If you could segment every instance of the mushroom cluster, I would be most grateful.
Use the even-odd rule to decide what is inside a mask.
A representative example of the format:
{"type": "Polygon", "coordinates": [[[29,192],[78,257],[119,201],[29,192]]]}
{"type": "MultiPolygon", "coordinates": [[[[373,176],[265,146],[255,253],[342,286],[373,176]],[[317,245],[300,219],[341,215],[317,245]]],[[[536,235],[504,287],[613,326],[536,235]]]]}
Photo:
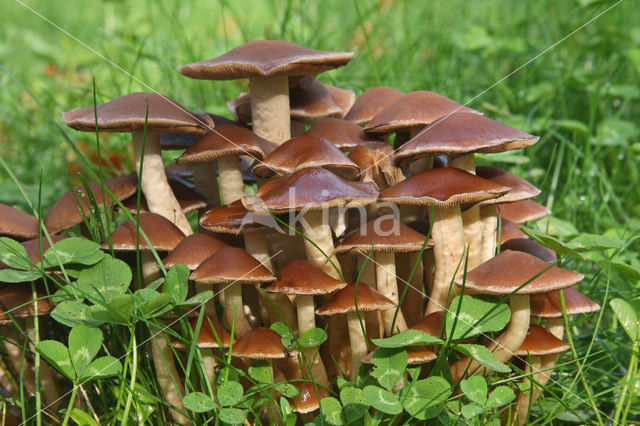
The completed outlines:
{"type": "MultiPolygon", "coordinates": [[[[189,110],[166,96],[155,93],[132,93],[98,106],[71,110],[63,115],[68,126],[80,131],[131,132],[137,173],[77,188],[62,196],[42,221],[52,236],[86,221],[97,204],[111,210],[117,198],[134,215],[147,240],[140,240],[133,221],[127,220],[107,238],[104,245],[118,251],[141,251],[143,286],[159,277],[161,270],[150,250],[166,253],[163,262],[166,269],[180,262],[189,268],[195,292],[213,288],[216,296],[204,306],[206,317],[197,344],[200,349],[223,351],[229,347],[243,369],[254,359],[268,359],[277,377],[298,381],[306,396],[291,403],[295,410],[305,413],[315,410],[337,374],[354,379],[371,346],[371,339],[390,336],[412,328],[440,336],[445,310],[464,284],[465,293],[507,297],[511,312],[510,325],[488,346],[503,363],[515,357],[522,359],[538,384],[548,379],[562,343],[547,351],[534,346],[551,340],[530,336],[545,331],[531,322],[531,317],[547,318],[547,332],[561,340],[563,328],[557,324],[559,291],[564,290],[569,313],[592,312],[599,307],[572,289],[583,276],[551,265],[556,261],[554,253],[527,238],[517,225],[551,213],[531,199],[541,191],[516,175],[496,167],[476,166],[474,155],[527,148],[540,138],[485,117],[482,113],[433,92],[421,90],[405,94],[391,87],[375,87],[356,97],[352,91],[329,86],[313,78],[319,73],[346,65],[353,53],[319,51],[287,42],[266,40],[247,43],[213,59],[179,66],[178,71],[186,77],[209,80],[248,79],[249,92],[228,103],[234,119],[189,110]],[[297,338],[316,326],[327,330],[328,339],[321,347],[288,350],[268,327],[282,321],[297,338]],[[164,167],[161,149],[184,149],[174,164],[164,167]],[[574,298],[589,308],[573,308],[574,298]],[[193,229],[188,217],[197,218],[198,228],[193,229]],[[144,202],[136,203],[138,187],[144,202]]],[[[163,397],[180,409],[183,390],[168,338],[159,332],[153,355],[163,397]]],[[[38,237],[38,221],[22,212],[0,213],[2,234],[25,240],[38,237]]],[[[486,371],[474,361],[463,357],[449,360],[453,381],[486,371]]],[[[412,364],[427,366],[437,357],[434,347],[411,348],[412,364]]],[[[517,413],[522,423],[533,395],[519,397],[517,413]]],[[[212,355],[205,364],[212,378],[217,364],[212,355]]],[[[174,421],[185,423],[185,417],[173,410],[174,421]]]]}

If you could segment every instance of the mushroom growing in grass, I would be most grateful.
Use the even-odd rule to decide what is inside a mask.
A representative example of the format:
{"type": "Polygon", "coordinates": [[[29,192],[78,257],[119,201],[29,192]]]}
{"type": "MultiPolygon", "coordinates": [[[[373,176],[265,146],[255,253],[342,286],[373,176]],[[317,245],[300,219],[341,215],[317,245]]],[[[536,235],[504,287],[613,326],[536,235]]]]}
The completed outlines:
{"type": "Polygon", "coordinates": [[[509,220],[516,223],[523,223],[549,216],[551,212],[549,209],[533,200],[526,200],[510,203],[500,205],[498,208],[501,218],[509,220]]]}
{"type": "MultiPolygon", "coordinates": [[[[466,274],[465,292],[470,293],[504,296],[510,295],[509,302],[511,313],[511,320],[505,331],[492,342],[489,346],[498,360],[505,362],[512,357],[525,339],[530,323],[530,295],[557,290],[573,286],[584,278],[581,274],[553,266],[531,255],[522,252],[512,251],[505,251],[466,274]]],[[[465,373],[476,374],[480,365],[475,361],[465,357],[455,362],[451,368],[452,377],[456,383],[463,377],[465,373]]],[[[463,277],[458,277],[455,282],[459,286],[463,286],[463,277]]]]}
{"type": "Polygon", "coordinates": [[[214,123],[208,115],[189,111],[172,99],[156,93],[132,93],[98,106],[96,110],[92,107],[71,110],[64,113],[64,120],[68,126],[77,130],[92,132],[98,131],[109,132],[131,132],[133,141],[136,170],[140,173],[142,163],[141,187],[151,212],[160,214],[174,223],[188,236],[193,232],[186,217],[183,213],[168,184],[164,169],[161,153],[159,136],[161,132],[184,133],[196,135],[203,135],[206,128],[213,129],[214,123]]]}
{"type": "Polygon", "coordinates": [[[37,238],[38,236],[38,220],[33,216],[19,209],[0,203],[0,235],[6,236],[22,240],[37,238]]]}
{"type": "Polygon", "coordinates": [[[363,359],[368,351],[363,332],[364,324],[364,316],[361,322],[357,312],[362,312],[378,310],[387,310],[395,308],[394,303],[373,289],[368,285],[362,282],[358,284],[349,284],[337,293],[324,305],[316,310],[317,315],[329,316],[342,314],[346,314],[351,348],[351,368],[350,377],[353,381],[357,376],[357,373],[363,359]]]}
{"type": "Polygon", "coordinates": [[[326,139],[342,151],[350,151],[360,144],[372,142],[381,142],[376,137],[366,133],[361,127],[344,119],[334,118],[327,118],[312,125],[306,133],[306,135],[326,139]]]}
{"type": "Polygon", "coordinates": [[[344,118],[346,120],[359,125],[367,124],[373,117],[385,108],[390,105],[404,95],[404,93],[396,89],[386,86],[379,86],[369,89],[360,95],[344,118]]]}

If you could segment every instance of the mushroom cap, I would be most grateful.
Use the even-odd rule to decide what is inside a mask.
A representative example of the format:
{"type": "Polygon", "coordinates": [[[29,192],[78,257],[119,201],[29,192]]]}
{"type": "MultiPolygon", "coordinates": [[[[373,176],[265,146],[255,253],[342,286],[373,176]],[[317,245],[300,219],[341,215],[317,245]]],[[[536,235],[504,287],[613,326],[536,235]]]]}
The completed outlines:
{"type": "Polygon", "coordinates": [[[279,228],[277,220],[267,213],[257,212],[251,212],[244,207],[241,200],[237,200],[232,203],[210,209],[200,216],[200,226],[205,230],[216,233],[231,234],[235,235],[251,233],[270,233],[279,228]]]}
{"type": "Polygon", "coordinates": [[[248,332],[234,343],[232,350],[232,355],[238,357],[254,359],[277,359],[288,358],[296,354],[296,351],[289,351],[281,344],[281,336],[276,332],[268,328],[258,327],[248,332]]]}
{"type": "Polygon", "coordinates": [[[107,132],[128,132],[143,131],[146,123],[148,131],[192,134],[197,135],[203,134],[206,128],[214,128],[214,122],[207,114],[189,111],[177,102],[166,96],[155,93],[138,92],[119,97],[108,102],[97,106],[97,114],[93,107],[81,108],[65,112],[63,116],[65,123],[71,128],[82,131],[95,132],[96,130],[107,132]]]}
{"type": "MultiPolygon", "coordinates": [[[[531,308],[531,315],[535,317],[546,318],[562,318],[562,309],[559,292],[554,290],[553,292],[532,295],[530,300],[531,308]]],[[[572,286],[564,290],[565,304],[566,310],[568,315],[573,315],[593,313],[601,309],[600,305],[596,303],[572,286]]]]}
{"type": "Polygon", "coordinates": [[[509,187],[510,191],[500,197],[479,203],[480,206],[487,205],[492,205],[520,201],[534,197],[540,194],[541,190],[536,187],[524,179],[510,172],[499,168],[487,166],[478,166],[476,169],[476,175],[502,186],[509,187]]]}
{"type": "Polygon", "coordinates": [[[380,86],[369,89],[360,95],[344,118],[349,121],[359,125],[368,123],[374,116],[404,95],[403,92],[387,86],[380,86]]]}
{"type": "Polygon", "coordinates": [[[480,114],[480,113],[470,108],[464,106],[446,97],[430,91],[415,91],[402,96],[393,103],[382,110],[368,122],[365,128],[366,132],[385,133],[407,130],[414,127],[422,127],[430,124],[443,117],[456,112],[466,112],[480,114]]]}
{"type": "Polygon", "coordinates": [[[502,204],[498,207],[501,217],[516,223],[522,223],[541,218],[549,215],[552,213],[549,209],[533,200],[524,200],[511,203],[502,204]]]}
{"type": "Polygon", "coordinates": [[[524,252],[532,255],[548,263],[556,263],[557,257],[554,251],[528,238],[513,238],[501,244],[501,251],[511,250],[524,252]]]}
{"type": "Polygon", "coordinates": [[[319,137],[327,140],[341,150],[346,151],[350,150],[359,145],[366,142],[380,142],[374,137],[369,135],[358,125],[339,118],[327,118],[312,125],[306,133],[306,135],[319,137]]]}
{"type": "Polygon", "coordinates": [[[494,153],[523,148],[530,146],[537,142],[539,138],[476,113],[462,112],[457,112],[437,121],[399,148],[396,154],[396,161],[404,163],[425,156],[447,155],[454,157],[465,155],[477,152],[482,153],[494,153]]]}
{"type": "Polygon", "coordinates": [[[253,168],[254,173],[259,177],[267,178],[276,174],[291,174],[300,169],[312,167],[322,167],[347,179],[356,179],[359,173],[359,167],[336,147],[325,139],[312,136],[306,135],[290,139],[278,147],[253,168]]]}
{"type": "Polygon", "coordinates": [[[410,329],[419,330],[436,337],[440,338],[445,337],[445,329],[443,328],[443,324],[445,316],[445,311],[438,311],[429,314],[417,323],[411,326],[410,329]]]}
{"type": "Polygon", "coordinates": [[[326,389],[318,384],[317,389],[317,393],[313,383],[309,382],[300,382],[294,385],[300,390],[299,395],[288,400],[292,408],[292,411],[303,414],[310,413],[318,409],[320,407],[318,396],[319,393],[321,398],[325,397],[328,393],[326,389]]]}
{"type": "MultiPolygon", "coordinates": [[[[426,236],[412,229],[403,223],[390,216],[382,216],[368,222],[362,227],[349,234],[336,249],[336,253],[356,253],[367,254],[372,248],[374,252],[394,252],[398,253],[405,252],[419,251],[424,243],[426,236]]],[[[426,247],[433,246],[433,241],[431,239],[426,247]]]]}
{"type": "Polygon", "coordinates": [[[376,185],[371,183],[347,181],[322,168],[307,168],[296,171],[291,175],[278,177],[270,180],[259,189],[257,197],[246,197],[241,200],[243,204],[249,211],[261,211],[265,209],[270,212],[281,213],[303,209],[316,210],[350,204],[350,206],[370,204],[378,199],[378,191],[376,185]]]}
{"type": "Polygon", "coordinates": [[[318,119],[324,117],[340,117],[344,115],[342,108],[336,103],[327,86],[314,78],[310,77],[305,77],[295,86],[291,88],[289,93],[290,101],[290,115],[292,119],[307,120],[318,119]]]}
{"type": "MultiPolygon", "coordinates": [[[[11,323],[10,315],[17,318],[31,317],[35,315],[35,310],[33,300],[33,295],[31,286],[19,283],[15,284],[3,284],[0,288],[0,324],[6,324],[11,323]]],[[[38,299],[36,303],[37,307],[38,315],[45,315],[50,313],[53,307],[46,293],[40,290],[36,290],[38,299]]]]}
{"type": "Polygon", "coordinates": [[[30,239],[37,238],[38,234],[38,221],[35,216],[29,214],[19,209],[0,203],[0,235],[14,238],[25,239],[30,239]]]}
{"type": "Polygon", "coordinates": [[[260,40],[250,42],[237,47],[220,56],[207,60],[179,66],[178,71],[182,74],[191,78],[213,80],[228,80],[246,78],[262,78],[280,75],[298,76],[315,74],[345,65],[353,56],[353,52],[339,52],[321,51],[300,46],[291,42],[276,40],[260,40]]]}
{"type": "Polygon", "coordinates": [[[334,102],[342,111],[339,117],[342,118],[348,113],[354,104],[356,100],[356,96],[354,90],[345,89],[322,83],[333,99],[334,102]]]}
{"type": "Polygon", "coordinates": [[[500,233],[500,245],[512,239],[519,238],[529,238],[526,234],[520,230],[517,224],[506,219],[502,218],[501,220],[500,233]]]}
{"type": "Polygon", "coordinates": [[[404,180],[404,176],[399,168],[394,165],[393,160],[393,156],[394,152],[392,147],[386,143],[382,142],[367,142],[354,147],[349,154],[349,158],[361,169],[360,180],[367,181],[367,180],[376,182],[382,189],[404,180]]]}
{"type": "MultiPolygon", "coordinates": [[[[524,295],[548,292],[569,287],[578,283],[585,277],[578,273],[553,266],[529,254],[516,251],[506,251],[501,253],[467,273],[465,287],[482,294],[501,295],[514,293],[524,295]]],[[[458,286],[462,286],[463,278],[459,276],[454,281],[458,286]]]]}
{"type": "MultiPolygon", "coordinates": [[[[93,182],[88,184],[91,195],[88,194],[85,186],[77,186],[63,194],[60,198],[48,211],[43,221],[50,234],[56,234],[83,222],[83,218],[91,215],[90,209],[94,207],[93,199],[98,206],[105,204],[105,195],[108,207],[116,203],[106,192],[103,194],[102,186],[97,182],[93,182]]],[[[110,189],[118,200],[124,200],[137,192],[137,176],[134,172],[130,174],[110,179],[104,181],[105,186],[110,189]]]]}
{"type": "Polygon", "coordinates": [[[227,283],[250,284],[264,283],[274,281],[275,278],[270,271],[248,253],[240,248],[232,247],[226,247],[219,250],[201,263],[198,267],[191,275],[189,279],[200,283],[209,284],[223,284],[227,283]]]}
{"type": "MultiPolygon", "coordinates": [[[[229,348],[231,343],[231,336],[221,323],[214,319],[204,317],[200,328],[197,347],[207,349],[220,348],[220,342],[223,348],[229,348]],[[217,334],[218,340],[216,337],[217,334]]],[[[172,339],[172,347],[179,349],[185,349],[185,342],[180,339],[172,339]]],[[[190,318],[190,325],[192,330],[195,331],[197,325],[198,317],[190,318]]]]}
{"type": "Polygon", "coordinates": [[[214,254],[219,250],[228,246],[227,244],[210,235],[201,233],[197,233],[186,237],[163,259],[164,266],[168,269],[179,263],[186,265],[192,271],[196,269],[205,259],[214,254]]]}
{"type": "Polygon", "coordinates": [[[571,348],[564,342],[545,330],[543,327],[533,324],[531,324],[524,340],[520,347],[515,353],[516,356],[525,357],[529,355],[534,356],[540,356],[557,354],[568,351],[571,348]]]}
{"type": "Polygon", "coordinates": [[[423,205],[441,207],[446,207],[463,204],[467,205],[498,197],[508,192],[509,188],[494,183],[457,168],[442,168],[426,170],[419,173],[382,191],[380,195],[381,201],[386,201],[398,204],[423,205]]]}
{"type": "Polygon", "coordinates": [[[276,274],[276,281],[264,288],[266,291],[272,293],[279,293],[291,295],[324,295],[332,293],[345,287],[346,283],[337,280],[325,273],[311,262],[305,259],[299,259],[291,262],[276,274]]]}
{"type": "Polygon", "coordinates": [[[188,165],[192,165],[196,163],[213,161],[222,157],[233,155],[249,155],[260,160],[265,157],[265,150],[269,152],[275,147],[272,143],[256,135],[249,130],[240,126],[229,124],[224,124],[207,133],[193,145],[187,149],[181,157],[176,160],[177,164],[188,165]]]}
{"type": "MultiPolygon", "coordinates": [[[[160,251],[171,251],[187,236],[175,225],[172,222],[160,215],[148,212],[141,212],[139,216],[140,229],[145,233],[155,250],[160,251]]],[[[141,234],[138,239],[135,221],[127,220],[114,230],[110,237],[112,245],[115,251],[150,251],[151,249],[146,240],[141,234]]],[[[108,249],[109,245],[105,242],[102,246],[103,249],[108,249]]]]}
{"type": "Polygon", "coordinates": [[[358,311],[368,311],[394,309],[397,306],[390,300],[375,290],[365,283],[360,282],[357,287],[357,295],[356,294],[356,283],[347,284],[343,289],[339,291],[326,303],[315,311],[319,315],[332,315],[343,314],[356,311],[355,296],[357,296],[358,311]]]}

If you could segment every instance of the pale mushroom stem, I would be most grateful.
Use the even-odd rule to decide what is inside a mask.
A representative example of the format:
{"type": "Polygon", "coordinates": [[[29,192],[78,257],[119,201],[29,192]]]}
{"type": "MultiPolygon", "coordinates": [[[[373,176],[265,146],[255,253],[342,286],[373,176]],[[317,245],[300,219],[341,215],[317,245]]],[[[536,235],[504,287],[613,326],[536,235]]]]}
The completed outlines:
{"type": "Polygon", "coordinates": [[[435,242],[433,252],[435,263],[434,282],[427,306],[425,315],[435,312],[446,310],[450,286],[460,264],[460,273],[464,265],[459,263],[463,257],[464,249],[464,230],[459,205],[448,207],[435,207],[432,219],[432,237],[435,242]]]}
{"type": "MultiPolygon", "coordinates": [[[[474,205],[462,213],[463,222],[465,234],[465,245],[469,246],[468,264],[467,269],[470,270],[481,264],[488,259],[483,259],[482,253],[483,243],[483,232],[479,206],[474,205]]],[[[470,154],[452,159],[450,163],[450,167],[458,168],[466,171],[474,175],[476,175],[474,154],[470,154]]]]}
{"type": "MultiPolygon", "coordinates": [[[[384,338],[384,327],[380,311],[368,311],[364,313],[368,338],[384,338]]],[[[370,259],[365,264],[366,256],[357,256],[358,264],[358,270],[355,277],[365,265],[360,278],[360,283],[361,283],[373,286],[373,283],[376,283],[375,266],[374,262],[370,259]]]]}
{"type": "MultiPolygon", "coordinates": [[[[298,327],[301,335],[308,330],[316,326],[315,319],[315,313],[313,296],[309,295],[296,295],[296,303],[298,315],[298,327]]],[[[319,348],[303,348],[306,360],[311,366],[311,371],[314,380],[323,385],[329,386],[329,382],[324,364],[319,354],[319,348]]]]}
{"type": "Polygon", "coordinates": [[[497,209],[496,205],[490,206],[482,206],[480,214],[481,214],[482,230],[481,229],[482,237],[482,248],[481,252],[482,262],[485,262],[495,256],[497,241],[497,228],[498,226],[497,209]]]}
{"type": "Polygon", "coordinates": [[[351,351],[351,380],[355,380],[357,376],[358,370],[362,362],[362,359],[367,355],[367,349],[364,335],[363,335],[358,315],[354,312],[348,312],[346,315],[347,319],[350,343],[351,351]]]}
{"type": "Polygon", "coordinates": [[[204,197],[214,206],[220,206],[220,192],[219,190],[216,161],[213,161],[202,163],[196,163],[192,166],[194,177],[195,188],[198,193],[199,194],[204,197]]]}
{"type": "Polygon", "coordinates": [[[218,158],[218,171],[220,178],[220,184],[222,196],[222,200],[224,204],[229,204],[246,196],[244,184],[242,176],[241,165],[239,156],[230,155],[218,158]]]}
{"type": "Polygon", "coordinates": [[[242,284],[234,283],[224,289],[225,299],[224,313],[227,323],[230,327],[234,324],[234,332],[236,336],[241,337],[252,329],[252,328],[247,319],[244,312],[241,287],[242,284]],[[235,322],[234,319],[234,311],[235,313],[235,322]]]}
{"type": "Polygon", "coordinates": [[[394,252],[376,252],[374,255],[376,266],[376,272],[378,291],[394,303],[397,307],[394,309],[389,309],[381,311],[385,332],[388,336],[407,330],[407,326],[401,309],[399,305],[398,288],[396,275],[395,258],[394,252]],[[398,311],[395,323],[392,330],[393,321],[395,314],[397,308],[398,311]]]}
{"type": "Polygon", "coordinates": [[[289,84],[287,75],[282,75],[266,78],[254,78],[249,80],[250,95],[251,103],[253,132],[257,135],[274,143],[281,144],[291,138],[290,110],[289,101],[289,84]]]}
{"type": "Polygon", "coordinates": [[[519,392],[518,395],[516,405],[516,410],[514,410],[514,414],[519,425],[524,425],[527,420],[527,416],[530,406],[533,405],[539,394],[537,383],[540,378],[550,372],[534,373],[543,369],[542,357],[538,356],[531,356],[530,359],[526,358],[525,359],[526,364],[524,373],[528,378],[524,378],[524,383],[528,386],[529,392],[519,392]]]}
{"type": "MultiPolygon", "coordinates": [[[[492,350],[497,359],[502,362],[509,360],[520,347],[527,334],[530,322],[530,295],[523,295],[513,294],[510,298],[511,319],[507,329],[488,346],[488,350],[492,350]]],[[[481,366],[474,360],[464,357],[453,364],[451,368],[451,372],[454,382],[458,382],[466,372],[473,375],[478,374],[482,371],[488,372],[490,370],[479,368],[481,366]]]]}
{"type": "Polygon", "coordinates": [[[340,275],[341,273],[340,265],[334,252],[334,247],[332,233],[328,220],[323,220],[323,210],[310,210],[305,212],[303,217],[308,225],[304,231],[306,237],[304,242],[305,244],[307,258],[315,264],[324,272],[336,279],[341,279],[340,275]],[[309,240],[313,241],[314,245],[309,240]]]}
{"type": "Polygon", "coordinates": [[[158,214],[166,218],[176,225],[187,236],[193,233],[190,225],[168,183],[165,173],[161,153],[159,137],[159,133],[155,132],[147,132],[144,153],[142,152],[144,136],[143,132],[133,132],[132,136],[134,147],[134,153],[136,168],[139,174],[141,162],[143,162],[143,169],[141,179],[140,186],[145,197],[150,212],[158,214]]]}
{"type": "Polygon", "coordinates": [[[158,265],[152,252],[150,251],[140,251],[140,262],[141,272],[143,280],[144,285],[152,282],[158,278],[160,278],[160,269],[158,265]]]}

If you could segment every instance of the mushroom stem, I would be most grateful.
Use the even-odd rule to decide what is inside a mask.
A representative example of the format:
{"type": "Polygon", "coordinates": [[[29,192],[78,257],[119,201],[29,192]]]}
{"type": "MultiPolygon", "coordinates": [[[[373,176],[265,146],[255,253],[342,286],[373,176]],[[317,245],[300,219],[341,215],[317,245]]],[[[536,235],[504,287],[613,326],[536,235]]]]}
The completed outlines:
{"type": "MultiPolygon", "coordinates": [[[[462,213],[465,236],[465,245],[469,246],[468,264],[466,269],[470,270],[478,266],[486,260],[482,257],[483,239],[483,232],[479,206],[473,206],[462,213]]],[[[476,175],[474,154],[470,154],[452,159],[450,163],[450,167],[458,168],[466,171],[474,175],[476,175]]]]}
{"type": "Polygon", "coordinates": [[[553,335],[558,339],[562,340],[564,335],[564,324],[562,316],[561,318],[551,318],[547,319],[545,325],[546,331],[553,335]]]}
{"type": "Polygon", "coordinates": [[[196,163],[192,166],[194,177],[195,188],[198,193],[205,198],[214,206],[220,206],[220,194],[218,181],[218,177],[216,171],[216,160],[203,163],[196,163]]]}
{"type": "MultiPolygon", "coordinates": [[[[424,286],[423,279],[424,274],[422,258],[418,258],[420,252],[400,253],[400,259],[404,259],[406,269],[403,274],[398,274],[407,281],[415,265],[417,267],[410,282],[399,281],[398,286],[398,293],[400,294],[404,291],[405,285],[409,286],[402,302],[402,308],[405,315],[405,320],[410,324],[414,324],[420,321],[423,317],[424,308],[423,303],[424,286]]],[[[398,257],[395,258],[398,262],[398,257]]]]}
{"type": "MultiPolygon", "coordinates": [[[[368,311],[364,312],[366,325],[367,336],[370,338],[384,338],[384,328],[380,311],[368,311]]],[[[365,264],[366,256],[357,256],[358,266],[358,270],[355,277],[365,265],[360,279],[360,283],[364,283],[368,285],[376,282],[375,267],[374,262],[370,259],[365,264]]]]}
{"type": "Polygon", "coordinates": [[[145,286],[160,277],[160,269],[157,264],[152,252],[148,251],[140,251],[140,264],[141,272],[143,280],[143,285],[145,286]]]}
{"type": "Polygon", "coordinates": [[[367,349],[365,340],[358,317],[357,312],[348,312],[346,315],[347,319],[351,352],[351,380],[355,380],[357,376],[358,370],[362,362],[362,359],[367,355],[367,349]]]}
{"type": "Polygon", "coordinates": [[[310,210],[305,212],[303,217],[307,224],[304,231],[306,237],[304,241],[305,245],[307,258],[319,267],[324,272],[336,279],[340,279],[341,270],[340,265],[334,252],[335,251],[331,229],[328,220],[324,220],[323,210],[310,210]]]}
{"type": "Polygon", "coordinates": [[[528,391],[518,393],[516,405],[517,409],[513,411],[519,425],[523,425],[526,423],[528,411],[530,406],[533,405],[539,394],[538,387],[538,380],[550,372],[542,372],[534,373],[543,369],[542,361],[542,357],[538,356],[530,356],[530,363],[526,360],[524,384],[528,385],[528,391]]]}
{"type": "Polygon", "coordinates": [[[253,131],[257,135],[274,143],[281,144],[291,138],[290,110],[289,101],[289,84],[287,75],[280,75],[267,78],[253,78],[249,80],[253,131]]]}
{"type": "Polygon", "coordinates": [[[482,236],[482,248],[481,252],[482,262],[485,262],[495,256],[497,240],[497,208],[494,204],[490,206],[483,206],[481,209],[481,216],[482,228],[481,232],[482,236]]]}
{"type": "MultiPolygon", "coordinates": [[[[506,330],[491,343],[488,347],[501,362],[505,362],[510,359],[513,355],[520,347],[526,336],[529,327],[530,319],[530,295],[525,295],[513,294],[510,298],[511,320],[506,330]]],[[[458,382],[467,371],[471,374],[478,374],[480,365],[474,360],[464,357],[453,364],[451,368],[451,372],[454,382],[458,382]]]]}
{"type": "MultiPolygon", "coordinates": [[[[313,296],[309,295],[296,295],[296,303],[298,315],[298,328],[301,335],[308,330],[316,326],[315,319],[315,313],[313,296]]],[[[303,348],[305,359],[311,366],[310,371],[315,381],[325,386],[329,386],[329,382],[323,362],[319,354],[319,347],[317,348],[303,348]]]]}
{"type": "Polygon", "coordinates": [[[161,153],[159,137],[159,133],[155,132],[147,132],[144,153],[142,152],[144,135],[144,132],[133,132],[132,136],[134,147],[134,155],[137,172],[140,173],[140,167],[142,162],[142,173],[140,186],[145,197],[150,212],[158,214],[170,220],[188,236],[194,233],[190,225],[168,183],[165,173],[161,153]]]}
{"type": "Polygon", "coordinates": [[[225,204],[229,204],[246,196],[244,184],[242,176],[241,165],[239,156],[233,155],[229,155],[218,158],[218,171],[220,179],[220,185],[222,196],[222,202],[225,204]]]}
{"type": "Polygon", "coordinates": [[[225,298],[224,312],[227,323],[230,327],[234,324],[234,333],[239,337],[241,337],[252,329],[244,313],[241,286],[243,284],[233,283],[225,288],[224,292],[225,298]]]}
{"type": "Polygon", "coordinates": [[[464,229],[459,205],[448,207],[435,207],[432,219],[432,237],[435,242],[433,252],[435,263],[435,271],[434,282],[427,306],[425,315],[446,309],[448,302],[449,290],[464,252],[464,229]]]}
{"type": "Polygon", "coordinates": [[[376,266],[377,287],[379,292],[390,300],[396,305],[396,309],[390,309],[381,311],[385,332],[389,336],[407,330],[407,326],[400,305],[399,307],[398,289],[396,277],[395,257],[393,252],[376,252],[374,255],[376,266]],[[398,310],[394,327],[392,330],[393,322],[396,310],[398,310]]]}

